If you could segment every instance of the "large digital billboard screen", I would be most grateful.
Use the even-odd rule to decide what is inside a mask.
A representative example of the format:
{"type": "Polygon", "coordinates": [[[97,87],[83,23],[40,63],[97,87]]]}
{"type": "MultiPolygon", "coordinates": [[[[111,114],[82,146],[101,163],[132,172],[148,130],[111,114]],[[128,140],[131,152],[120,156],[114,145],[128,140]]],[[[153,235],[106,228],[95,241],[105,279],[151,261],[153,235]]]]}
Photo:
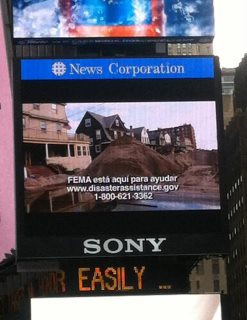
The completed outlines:
{"type": "MultiPolygon", "coordinates": [[[[221,197],[219,128],[220,124],[220,102],[216,88],[217,70],[214,58],[171,58],[119,59],[114,58],[87,60],[53,59],[35,60],[24,59],[17,62],[16,128],[16,160],[19,239],[22,244],[31,239],[41,245],[43,254],[52,257],[53,247],[46,247],[42,239],[50,239],[54,244],[57,256],[80,256],[84,254],[103,255],[136,253],[141,255],[146,249],[154,254],[173,253],[196,253],[211,251],[221,251],[221,241],[210,240],[210,246],[202,235],[213,233],[220,237],[222,201],[221,197]],[[70,251],[57,245],[65,236],[68,241],[67,245],[78,242],[85,246],[81,253],[77,243],[70,251]],[[184,248],[176,247],[176,235],[185,236],[184,248]],[[193,235],[201,241],[201,246],[192,242],[193,235]]],[[[26,253],[29,257],[36,256],[35,250],[29,247],[26,253]]]]}
{"type": "Polygon", "coordinates": [[[94,320],[100,318],[103,320],[114,320],[116,317],[121,320],[126,318],[133,317],[138,320],[144,320],[152,318],[159,319],[175,320],[179,319],[190,320],[221,320],[222,316],[220,294],[191,294],[189,295],[178,295],[136,296],[114,297],[60,298],[36,298],[31,300],[31,320],[38,320],[45,319],[50,320],[56,317],[62,320],[68,319],[70,316],[75,320],[80,320],[82,315],[94,320]]]}
{"type": "Polygon", "coordinates": [[[13,0],[13,33],[14,39],[22,41],[26,39],[32,40],[45,39],[66,39],[71,38],[82,39],[97,38],[104,39],[123,38],[127,39],[142,38],[161,38],[208,37],[214,37],[214,19],[213,0],[198,1],[186,0],[115,0],[111,1],[99,0],[13,0]]]}

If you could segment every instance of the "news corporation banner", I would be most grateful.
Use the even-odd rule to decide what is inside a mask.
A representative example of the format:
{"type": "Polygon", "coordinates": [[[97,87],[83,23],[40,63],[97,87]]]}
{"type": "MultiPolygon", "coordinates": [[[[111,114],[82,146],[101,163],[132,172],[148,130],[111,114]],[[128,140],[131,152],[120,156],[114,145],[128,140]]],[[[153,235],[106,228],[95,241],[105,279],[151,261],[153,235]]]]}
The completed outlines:
{"type": "Polygon", "coordinates": [[[143,79],[169,79],[176,78],[180,79],[187,78],[214,78],[214,62],[213,58],[146,58],[130,59],[126,58],[124,59],[85,59],[77,60],[73,59],[49,60],[22,60],[22,74],[21,76],[22,80],[60,80],[85,79],[143,79]]]}

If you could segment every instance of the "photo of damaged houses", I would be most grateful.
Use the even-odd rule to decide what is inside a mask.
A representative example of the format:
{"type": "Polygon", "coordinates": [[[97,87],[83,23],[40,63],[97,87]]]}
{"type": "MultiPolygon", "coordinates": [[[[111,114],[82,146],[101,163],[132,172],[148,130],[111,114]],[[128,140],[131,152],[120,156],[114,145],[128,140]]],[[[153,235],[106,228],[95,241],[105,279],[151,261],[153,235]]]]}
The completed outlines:
{"type": "MultiPolygon", "coordinates": [[[[102,210],[101,205],[90,192],[68,192],[67,185],[68,175],[98,177],[107,176],[114,177],[139,176],[143,177],[162,176],[178,176],[179,191],[166,193],[157,191],[150,203],[153,210],[176,210],[215,209],[219,207],[218,157],[216,148],[210,150],[197,148],[196,134],[192,124],[186,123],[177,126],[161,127],[153,129],[143,126],[136,127],[130,123],[125,123],[121,116],[121,107],[117,113],[106,115],[90,111],[90,107],[80,115],[76,125],[72,128],[66,110],[68,104],[56,103],[34,103],[30,104],[23,104],[23,151],[25,202],[26,212],[72,212],[97,211],[102,210]]],[[[125,202],[116,200],[109,210],[121,211],[132,210],[148,210],[148,206],[142,207],[143,201],[134,201],[125,202]]]]}

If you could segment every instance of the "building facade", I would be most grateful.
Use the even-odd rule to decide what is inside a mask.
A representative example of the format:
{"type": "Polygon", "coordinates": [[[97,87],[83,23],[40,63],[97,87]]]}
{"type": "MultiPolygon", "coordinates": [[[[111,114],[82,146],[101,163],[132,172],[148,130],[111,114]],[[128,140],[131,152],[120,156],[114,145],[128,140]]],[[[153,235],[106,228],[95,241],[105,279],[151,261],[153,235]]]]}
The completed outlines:
{"type": "Polygon", "coordinates": [[[89,137],[83,134],[76,134],[67,132],[70,128],[65,109],[66,109],[66,105],[57,103],[32,103],[32,104],[23,104],[23,122],[24,156],[24,163],[26,168],[29,169],[34,166],[41,165],[55,165],[63,167],[67,171],[72,171],[76,169],[84,169],[91,163],[91,159],[89,147],[89,137]]]}
{"type": "Polygon", "coordinates": [[[134,137],[138,140],[142,142],[144,144],[149,145],[150,143],[149,135],[148,134],[148,130],[144,127],[134,128],[130,127],[130,135],[134,137]]]}
{"type": "Polygon", "coordinates": [[[16,242],[15,235],[15,197],[14,188],[15,184],[14,179],[14,134],[13,107],[12,72],[11,74],[12,66],[11,62],[12,60],[12,52],[10,32],[10,19],[8,1],[0,1],[0,59],[1,75],[0,88],[0,130],[1,134],[0,153],[0,165],[2,169],[0,180],[0,262],[4,257],[5,253],[10,252],[11,248],[14,248],[16,242]]]}
{"type": "Polygon", "coordinates": [[[168,48],[168,55],[183,55],[187,56],[190,55],[213,55],[213,47],[212,43],[168,43],[167,50],[168,48]]]}
{"type": "Polygon", "coordinates": [[[228,287],[231,300],[232,319],[247,319],[247,233],[246,225],[247,219],[247,209],[246,205],[247,195],[247,111],[235,115],[228,126],[225,133],[226,152],[225,156],[226,162],[226,166],[227,208],[227,215],[229,227],[229,234],[230,252],[227,263],[228,287]]]}
{"type": "Polygon", "coordinates": [[[224,123],[224,127],[225,129],[234,115],[234,86],[235,72],[235,68],[222,68],[222,74],[221,78],[222,84],[222,97],[223,109],[224,123]]]}
{"type": "Polygon", "coordinates": [[[76,134],[83,134],[87,135],[90,139],[90,151],[93,158],[97,157],[111,142],[127,134],[128,131],[123,122],[118,114],[113,115],[109,116],[104,116],[91,112],[87,111],[83,117],[81,121],[76,130],[76,134]]]}
{"type": "Polygon", "coordinates": [[[246,93],[247,77],[247,53],[245,53],[245,54],[235,71],[234,88],[234,108],[235,112],[244,111],[246,110],[247,106],[247,97],[246,93]]]}
{"type": "Polygon", "coordinates": [[[188,124],[183,124],[185,125],[175,127],[165,128],[159,128],[156,130],[148,130],[148,133],[151,147],[157,151],[162,154],[173,152],[185,152],[192,151],[196,149],[196,141],[194,129],[192,125],[188,124]]]}
{"type": "Polygon", "coordinates": [[[222,293],[227,294],[227,280],[226,275],[225,260],[220,257],[214,257],[212,258],[205,258],[201,259],[198,263],[193,269],[190,275],[190,283],[191,293],[213,293],[217,292],[218,293],[222,293]]]}

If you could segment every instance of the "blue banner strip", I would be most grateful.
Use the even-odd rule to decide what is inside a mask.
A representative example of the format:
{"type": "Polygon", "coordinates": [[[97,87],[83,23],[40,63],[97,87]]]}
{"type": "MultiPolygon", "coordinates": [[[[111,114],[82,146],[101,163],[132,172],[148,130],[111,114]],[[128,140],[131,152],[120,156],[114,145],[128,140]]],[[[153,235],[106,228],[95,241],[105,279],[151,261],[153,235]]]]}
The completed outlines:
{"type": "Polygon", "coordinates": [[[121,79],[152,79],[156,78],[163,79],[177,79],[210,78],[214,78],[214,60],[211,56],[206,58],[123,58],[101,59],[25,59],[21,60],[21,80],[88,80],[121,79]]]}

